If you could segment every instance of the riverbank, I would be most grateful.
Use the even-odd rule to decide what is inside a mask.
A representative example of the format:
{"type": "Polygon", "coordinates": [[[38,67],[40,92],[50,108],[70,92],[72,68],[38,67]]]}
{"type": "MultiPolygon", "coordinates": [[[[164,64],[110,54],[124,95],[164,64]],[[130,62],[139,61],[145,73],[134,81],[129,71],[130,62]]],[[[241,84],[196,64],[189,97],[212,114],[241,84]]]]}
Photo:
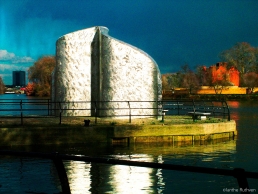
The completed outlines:
{"type": "Polygon", "coordinates": [[[229,121],[221,119],[212,118],[205,120],[198,120],[195,123],[190,116],[166,116],[164,121],[161,121],[154,118],[149,118],[139,119],[133,118],[130,124],[128,119],[104,119],[97,118],[97,123],[95,123],[95,117],[90,117],[86,119],[91,121],[89,126],[84,126],[85,117],[62,117],[62,122],[60,126],[59,122],[59,118],[55,117],[43,118],[23,118],[23,125],[20,125],[20,120],[12,118],[6,119],[0,119],[1,124],[0,135],[1,139],[0,146],[50,144],[79,143],[92,143],[103,142],[116,144],[117,143],[121,143],[125,144],[141,142],[170,142],[174,144],[191,144],[223,138],[232,138],[237,135],[236,124],[233,120],[229,121]]]}
{"type": "Polygon", "coordinates": [[[233,100],[242,101],[251,101],[258,100],[258,94],[256,93],[254,94],[172,94],[174,95],[170,94],[163,95],[163,100],[180,99],[186,99],[203,100],[218,100],[235,101],[233,100]]]}

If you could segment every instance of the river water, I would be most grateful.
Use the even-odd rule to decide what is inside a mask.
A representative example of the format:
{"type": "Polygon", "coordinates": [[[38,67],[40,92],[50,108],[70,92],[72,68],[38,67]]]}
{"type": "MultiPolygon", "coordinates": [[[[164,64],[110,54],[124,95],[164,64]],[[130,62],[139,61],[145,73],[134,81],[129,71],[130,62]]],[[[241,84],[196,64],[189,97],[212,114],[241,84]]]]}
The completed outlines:
{"type": "MultiPolygon", "coordinates": [[[[238,167],[243,168],[247,171],[258,172],[258,102],[249,101],[243,102],[233,101],[229,101],[232,119],[236,120],[238,133],[237,138],[230,140],[226,140],[188,146],[177,146],[166,143],[154,143],[136,144],[128,146],[124,145],[108,145],[104,144],[86,145],[38,146],[17,146],[0,148],[4,150],[48,152],[57,152],[69,154],[93,156],[140,161],[187,165],[216,168],[231,169],[238,167]]],[[[231,191],[240,193],[236,179],[231,177],[194,173],[136,167],[90,163],[70,161],[64,161],[67,172],[72,193],[157,193],[223,193],[231,191]]],[[[0,161],[0,193],[60,193],[61,190],[59,180],[54,166],[52,162],[48,160],[27,158],[5,157],[1,156],[0,161]]],[[[258,192],[258,180],[248,178],[249,186],[254,192],[258,192]]]]}

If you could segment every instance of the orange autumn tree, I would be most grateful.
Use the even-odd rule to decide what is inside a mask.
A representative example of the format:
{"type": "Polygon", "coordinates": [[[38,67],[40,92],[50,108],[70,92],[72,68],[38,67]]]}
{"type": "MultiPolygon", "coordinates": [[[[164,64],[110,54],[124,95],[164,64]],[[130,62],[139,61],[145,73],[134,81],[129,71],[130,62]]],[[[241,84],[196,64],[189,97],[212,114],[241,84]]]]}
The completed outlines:
{"type": "Polygon", "coordinates": [[[2,77],[0,77],[0,94],[4,94],[5,92],[5,87],[2,77]]]}
{"type": "Polygon", "coordinates": [[[27,96],[31,96],[35,95],[34,88],[35,88],[35,84],[33,83],[31,83],[29,82],[26,87],[25,89],[25,93],[27,96]]]}
{"type": "Polygon", "coordinates": [[[56,60],[54,56],[46,56],[39,58],[34,64],[34,65],[29,68],[28,71],[28,78],[31,83],[28,84],[26,88],[27,88],[26,93],[32,95],[41,96],[50,96],[51,76],[51,74],[54,69],[56,64],[56,60]]]}

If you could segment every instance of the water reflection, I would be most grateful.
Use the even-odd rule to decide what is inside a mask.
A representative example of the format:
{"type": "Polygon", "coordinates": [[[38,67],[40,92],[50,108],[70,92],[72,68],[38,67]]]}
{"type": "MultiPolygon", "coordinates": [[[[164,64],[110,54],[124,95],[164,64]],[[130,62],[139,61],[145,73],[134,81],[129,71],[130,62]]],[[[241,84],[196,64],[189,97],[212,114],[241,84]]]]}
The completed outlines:
{"type": "Polygon", "coordinates": [[[78,193],[90,193],[91,183],[91,176],[90,174],[91,164],[88,164],[84,162],[78,161],[67,161],[69,162],[64,162],[64,163],[69,181],[71,192],[75,194],[78,193]]]}
{"type": "Polygon", "coordinates": [[[240,116],[238,111],[234,111],[234,110],[239,108],[240,107],[240,103],[237,101],[228,101],[228,103],[227,101],[228,105],[231,110],[230,115],[231,115],[231,119],[237,121],[238,121],[240,116]]]}
{"type": "Polygon", "coordinates": [[[115,165],[116,166],[111,166],[109,169],[110,173],[109,178],[109,182],[111,185],[111,192],[116,193],[141,193],[150,192],[153,185],[153,181],[151,175],[151,173],[152,175],[154,170],[150,168],[135,167],[115,165]]]}
{"type": "MultiPolygon", "coordinates": [[[[148,193],[152,192],[152,188],[156,187],[155,184],[155,177],[157,173],[157,169],[148,168],[136,167],[117,165],[113,165],[115,166],[110,166],[109,170],[110,174],[109,179],[111,184],[112,182],[111,188],[114,193],[148,193]]],[[[136,161],[153,162],[155,159],[146,154],[133,154],[131,155],[120,155],[115,159],[124,159],[128,160],[130,158],[131,161],[136,161]]]]}
{"type": "MultiPolygon", "coordinates": [[[[82,162],[65,162],[72,193],[164,193],[167,189],[171,187],[179,189],[182,189],[182,184],[181,182],[185,180],[185,176],[196,177],[198,183],[207,181],[202,179],[204,175],[190,175],[191,173],[139,167],[117,165],[97,164],[95,163],[89,164],[82,162]],[[181,177],[180,180],[176,178],[181,177]]],[[[178,146],[172,146],[165,143],[135,144],[132,146],[127,147],[119,146],[112,147],[113,154],[109,154],[108,157],[121,160],[125,160],[151,162],[179,164],[198,166],[204,166],[216,168],[233,169],[232,164],[235,160],[234,155],[236,152],[236,141],[234,140],[213,144],[188,146],[184,147],[178,146]]],[[[218,185],[226,179],[214,176],[213,181],[209,181],[210,185],[215,184],[214,182],[218,181],[218,185]]],[[[234,183],[234,178],[228,177],[227,182],[229,185],[234,183]]]]}
{"type": "MultiPolygon", "coordinates": [[[[137,193],[152,193],[154,188],[158,188],[158,193],[162,193],[162,188],[164,185],[163,180],[162,173],[160,169],[156,169],[139,167],[135,167],[119,165],[114,165],[94,164],[89,164],[82,162],[69,161],[64,163],[67,170],[67,173],[72,194],[73,193],[137,193]]],[[[154,158],[144,154],[134,154],[129,156],[127,155],[119,155],[118,157],[114,156],[113,158],[122,160],[124,159],[128,160],[128,157],[130,157],[131,161],[137,161],[154,162],[154,158]]],[[[160,155],[157,160],[161,163],[163,161],[160,155]]]]}
{"type": "MultiPolygon", "coordinates": [[[[204,191],[208,191],[212,187],[219,188],[213,192],[219,192],[222,187],[234,187],[236,182],[234,178],[184,172],[138,167],[92,163],[88,163],[77,161],[65,161],[64,163],[67,173],[72,193],[169,193],[173,191],[177,193],[198,193],[199,190],[193,191],[197,185],[201,186],[204,191]]],[[[88,155],[95,152],[99,157],[112,158],[122,160],[153,162],[171,164],[178,164],[200,166],[205,166],[215,168],[233,169],[236,159],[236,140],[227,141],[218,143],[211,143],[204,145],[180,146],[174,146],[168,143],[140,143],[127,146],[112,146],[105,150],[103,149],[103,145],[92,146],[82,145],[64,145],[64,147],[55,147],[54,149],[61,153],[67,153],[71,152],[83,155],[88,155]]],[[[0,176],[0,192],[8,191],[9,192],[16,190],[21,193],[28,192],[33,192],[58,193],[60,190],[60,184],[57,177],[55,168],[50,160],[28,159],[17,159],[1,158],[0,163],[0,167],[1,171],[0,176]],[[37,183],[42,183],[39,187],[37,183]],[[40,176],[34,176],[40,173],[40,176]]],[[[36,146],[25,151],[43,151],[43,149],[48,152],[54,147],[47,148],[46,146],[41,148],[36,146]]]]}
{"type": "Polygon", "coordinates": [[[238,101],[228,101],[227,103],[230,108],[239,108],[240,104],[240,102],[238,101]]]}
{"type": "Polygon", "coordinates": [[[60,189],[60,184],[56,170],[54,164],[49,160],[45,160],[34,158],[26,158],[6,157],[0,156],[0,193],[42,193],[59,193],[61,188],[60,189]]]}
{"type": "MultiPolygon", "coordinates": [[[[157,180],[157,193],[163,193],[163,191],[165,188],[165,184],[162,172],[162,169],[157,169],[157,174],[156,172],[157,180]]],[[[162,155],[159,155],[157,159],[157,162],[160,163],[164,163],[164,160],[162,159],[162,155]]]]}

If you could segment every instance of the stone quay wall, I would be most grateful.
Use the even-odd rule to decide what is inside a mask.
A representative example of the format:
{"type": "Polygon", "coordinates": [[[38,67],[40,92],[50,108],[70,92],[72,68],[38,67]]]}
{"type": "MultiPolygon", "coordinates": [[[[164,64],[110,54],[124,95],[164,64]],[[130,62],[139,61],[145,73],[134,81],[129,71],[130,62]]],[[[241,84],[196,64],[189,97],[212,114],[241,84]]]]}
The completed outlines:
{"type": "Polygon", "coordinates": [[[31,145],[63,144],[84,143],[134,143],[167,142],[171,143],[180,142],[186,142],[193,144],[197,142],[228,138],[231,139],[237,136],[236,122],[232,120],[231,121],[222,123],[188,124],[164,125],[130,125],[130,124],[119,126],[112,126],[108,125],[98,126],[90,126],[86,127],[80,126],[61,126],[39,127],[34,128],[30,126],[31,127],[1,128],[0,131],[1,140],[0,142],[0,146],[31,145]]]}

